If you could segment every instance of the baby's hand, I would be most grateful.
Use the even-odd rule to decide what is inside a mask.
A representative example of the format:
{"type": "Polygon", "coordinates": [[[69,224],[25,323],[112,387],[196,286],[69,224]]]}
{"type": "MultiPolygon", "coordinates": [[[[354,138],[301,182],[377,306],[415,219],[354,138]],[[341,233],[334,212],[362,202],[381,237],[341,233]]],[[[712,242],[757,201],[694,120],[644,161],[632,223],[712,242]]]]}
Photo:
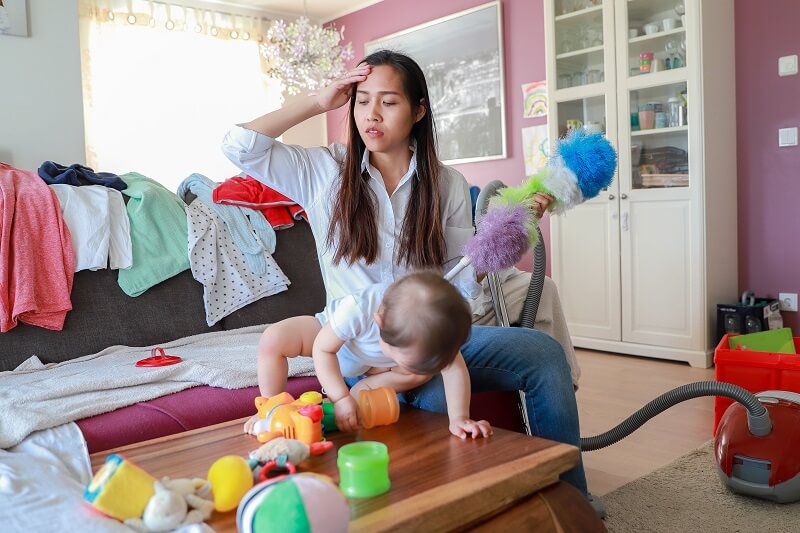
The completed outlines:
{"type": "Polygon", "coordinates": [[[452,434],[460,438],[464,439],[469,435],[471,435],[473,439],[480,437],[487,437],[493,434],[492,429],[488,421],[484,420],[479,421],[475,421],[468,418],[457,419],[451,420],[449,428],[452,434]]]}
{"type": "Polygon", "coordinates": [[[360,426],[358,411],[358,406],[356,401],[352,395],[348,394],[334,403],[334,413],[336,424],[339,430],[345,432],[352,432],[357,430],[360,426]]]}

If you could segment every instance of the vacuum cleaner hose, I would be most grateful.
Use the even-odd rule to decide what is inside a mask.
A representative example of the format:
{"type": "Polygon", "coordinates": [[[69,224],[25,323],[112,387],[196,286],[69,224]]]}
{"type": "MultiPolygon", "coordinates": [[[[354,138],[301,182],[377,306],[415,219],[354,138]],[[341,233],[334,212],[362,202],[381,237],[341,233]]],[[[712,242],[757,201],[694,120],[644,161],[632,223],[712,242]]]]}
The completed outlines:
{"type": "Polygon", "coordinates": [[[519,319],[519,323],[521,327],[533,329],[543,289],[545,275],[546,261],[546,251],[541,231],[541,229],[537,226],[539,237],[533,251],[533,265],[531,279],[529,285],[528,290],[519,319]]]}
{"type": "Polygon", "coordinates": [[[770,433],[772,426],[767,410],[753,394],[738,386],[728,383],[713,381],[706,381],[687,384],[669,391],[657,397],[617,426],[601,435],[585,438],[581,438],[580,447],[582,451],[591,451],[601,449],[617,442],[628,436],[649,420],[667,409],[677,404],[690,399],[706,396],[724,396],[742,404],[748,411],[748,426],[751,433],[757,436],[763,436],[770,433]]]}

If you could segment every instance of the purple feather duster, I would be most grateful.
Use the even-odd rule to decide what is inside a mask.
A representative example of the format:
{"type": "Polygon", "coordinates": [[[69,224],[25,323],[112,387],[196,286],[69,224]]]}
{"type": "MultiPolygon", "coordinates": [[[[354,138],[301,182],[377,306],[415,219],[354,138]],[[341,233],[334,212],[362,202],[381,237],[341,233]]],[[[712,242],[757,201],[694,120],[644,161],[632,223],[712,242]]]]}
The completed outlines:
{"type": "Polygon", "coordinates": [[[531,212],[528,207],[520,205],[513,206],[496,206],[488,210],[478,224],[477,234],[465,245],[464,253],[471,261],[476,271],[485,273],[498,271],[513,266],[523,257],[529,246],[529,236],[528,225],[530,220],[531,212]]]}

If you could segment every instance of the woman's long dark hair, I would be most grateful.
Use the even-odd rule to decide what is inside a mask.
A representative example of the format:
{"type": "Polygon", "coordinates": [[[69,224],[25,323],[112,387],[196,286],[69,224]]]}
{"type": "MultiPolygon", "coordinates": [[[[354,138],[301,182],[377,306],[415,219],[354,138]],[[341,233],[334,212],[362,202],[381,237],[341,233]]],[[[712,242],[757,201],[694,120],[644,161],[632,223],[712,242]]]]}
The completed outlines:
{"type": "MultiPolygon", "coordinates": [[[[417,63],[407,56],[396,52],[381,50],[367,56],[362,62],[374,66],[385,65],[393,67],[402,76],[405,93],[415,116],[420,105],[426,107],[425,115],[412,127],[411,136],[416,142],[417,176],[412,181],[412,189],[400,236],[398,262],[417,268],[440,268],[445,258],[445,243],[441,217],[439,175],[439,163],[436,151],[434,121],[425,77],[417,63]]],[[[327,237],[328,246],[336,245],[333,261],[338,264],[343,258],[349,265],[363,258],[367,264],[375,263],[378,255],[378,237],[375,199],[368,183],[369,175],[360,170],[365,147],[353,114],[356,98],[356,87],[354,83],[349,108],[349,138],[345,157],[341,166],[341,185],[336,198],[327,237]]]]}

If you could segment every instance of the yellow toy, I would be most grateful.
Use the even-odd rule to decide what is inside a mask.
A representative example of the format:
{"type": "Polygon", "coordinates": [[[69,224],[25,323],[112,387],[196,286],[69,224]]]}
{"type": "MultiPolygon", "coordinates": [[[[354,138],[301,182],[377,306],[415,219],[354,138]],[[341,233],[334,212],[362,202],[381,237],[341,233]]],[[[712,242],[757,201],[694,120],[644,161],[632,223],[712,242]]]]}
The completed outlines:
{"type": "Polygon", "coordinates": [[[268,398],[258,396],[255,400],[259,421],[253,426],[259,442],[264,443],[275,438],[282,437],[298,440],[309,446],[322,440],[322,425],[323,411],[321,406],[322,396],[316,392],[306,392],[296,401],[291,394],[285,392],[268,398]]]}
{"type": "Polygon", "coordinates": [[[96,474],[84,492],[84,499],[95,509],[103,514],[121,521],[141,517],[146,506],[155,492],[154,486],[155,478],[120,455],[112,454],[107,458],[105,463],[96,474]]]}
{"type": "Polygon", "coordinates": [[[226,512],[236,508],[244,495],[252,487],[254,482],[251,468],[244,458],[234,455],[229,455],[216,460],[209,469],[207,479],[211,484],[215,510],[222,512],[226,512]]]}

